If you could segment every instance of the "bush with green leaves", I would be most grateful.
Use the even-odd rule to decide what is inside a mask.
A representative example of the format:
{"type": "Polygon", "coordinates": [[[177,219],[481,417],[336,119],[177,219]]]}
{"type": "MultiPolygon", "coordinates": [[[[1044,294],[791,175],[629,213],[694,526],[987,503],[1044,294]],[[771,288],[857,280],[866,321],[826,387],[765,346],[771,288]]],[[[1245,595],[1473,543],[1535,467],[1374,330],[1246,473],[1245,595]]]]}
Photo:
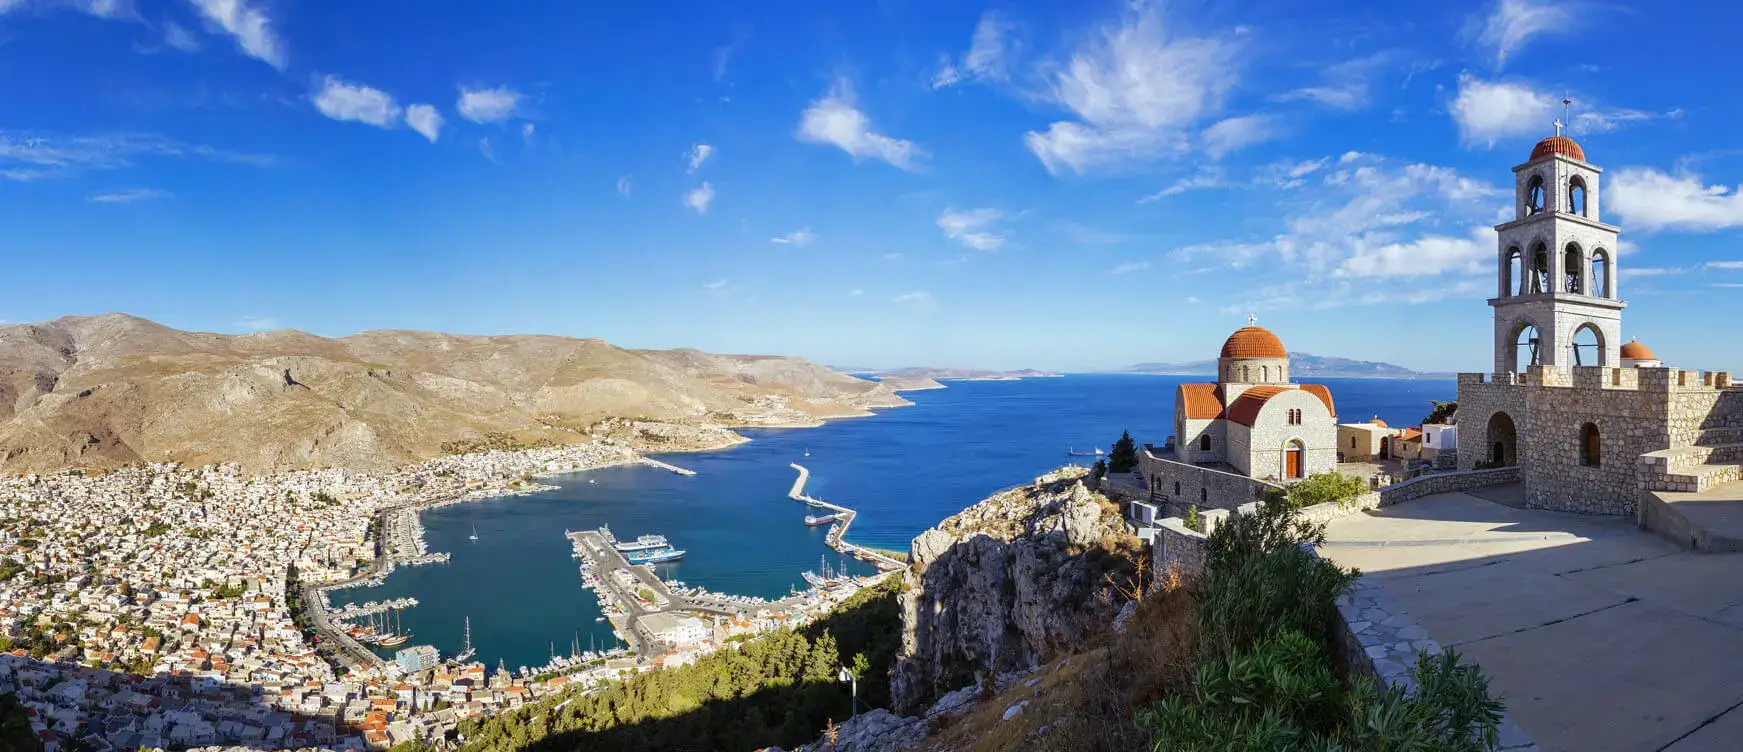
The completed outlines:
{"type": "Polygon", "coordinates": [[[1318,504],[1335,502],[1342,504],[1347,503],[1368,489],[1362,478],[1342,474],[1334,471],[1309,476],[1289,486],[1286,497],[1290,505],[1298,509],[1314,506],[1318,504]]]}

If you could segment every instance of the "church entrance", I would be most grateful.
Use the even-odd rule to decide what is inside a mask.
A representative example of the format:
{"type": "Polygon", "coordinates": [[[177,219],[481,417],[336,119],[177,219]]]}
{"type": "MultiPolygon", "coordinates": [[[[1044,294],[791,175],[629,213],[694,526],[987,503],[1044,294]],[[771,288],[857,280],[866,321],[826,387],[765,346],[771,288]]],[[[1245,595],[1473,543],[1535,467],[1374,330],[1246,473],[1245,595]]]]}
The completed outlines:
{"type": "Polygon", "coordinates": [[[1504,412],[1495,412],[1487,423],[1487,438],[1492,450],[1486,461],[1497,467],[1514,466],[1517,462],[1517,448],[1516,427],[1510,416],[1504,412]]]}
{"type": "Polygon", "coordinates": [[[1303,446],[1299,440],[1293,440],[1285,448],[1285,477],[1289,479],[1298,479],[1302,477],[1303,457],[1303,446]]]}

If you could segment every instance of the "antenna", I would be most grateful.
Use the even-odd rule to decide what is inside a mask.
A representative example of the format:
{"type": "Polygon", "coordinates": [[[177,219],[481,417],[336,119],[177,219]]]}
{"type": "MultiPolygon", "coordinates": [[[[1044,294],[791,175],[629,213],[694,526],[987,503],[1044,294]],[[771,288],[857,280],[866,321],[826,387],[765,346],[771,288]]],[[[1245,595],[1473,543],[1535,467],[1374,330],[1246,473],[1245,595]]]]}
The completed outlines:
{"type": "Polygon", "coordinates": [[[1564,95],[1562,102],[1564,111],[1563,117],[1555,122],[1557,136],[1562,136],[1562,127],[1571,127],[1571,119],[1569,113],[1569,108],[1573,100],[1568,96],[1564,95]]]}

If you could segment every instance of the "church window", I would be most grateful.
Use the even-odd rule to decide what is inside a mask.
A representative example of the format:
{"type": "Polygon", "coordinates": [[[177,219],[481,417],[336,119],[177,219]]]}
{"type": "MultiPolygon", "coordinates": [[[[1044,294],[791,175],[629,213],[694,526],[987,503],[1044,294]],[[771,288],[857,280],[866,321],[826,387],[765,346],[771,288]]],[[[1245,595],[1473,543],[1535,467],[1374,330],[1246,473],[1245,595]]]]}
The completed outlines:
{"type": "Polygon", "coordinates": [[[1569,211],[1580,216],[1587,216],[1587,210],[1586,186],[1581,178],[1575,177],[1569,183],[1569,211]]]}
{"type": "Polygon", "coordinates": [[[1581,461],[1584,466],[1596,467],[1600,465],[1601,439],[1598,429],[1593,423],[1586,423],[1581,430],[1581,461]]]}
{"type": "Polygon", "coordinates": [[[1201,488],[1201,504],[1208,504],[1208,492],[1206,488],[1201,488]]]}
{"type": "Polygon", "coordinates": [[[1578,245],[1570,243],[1565,250],[1564,263],[1564,284],[1566,292],[1576,294],[1585,293],[1582,276],[1584,269],[1583,255],[1578,245]]]}
{"type": "Polygon", "coordinates": [[[1357,449],[1357,438],[1352,436],[1350,442],[1351,449],[1357,449]]]}
{"type": "Polygon", "coordinates": [[[1180,490],[1181,486],[1179,481],[1174,482],[1174,495],[1177,496],[1180,494],[1180,490]]]}
{"type": "Polygon", "coordinates": [[[1261,366],[1261,380],[1268,382],[1270,379],[1269,370],[1269,366],[1261,366]]]}
{"type": "Polygon", "coordinates": [[[1200,436],[1199,446],[1200,451],[1207,452],[1211,450],[1211,438],[1207,433],[1200,436]]]}
{"type": "Polygon", "coordinates": [[[1540,243],[1534,247],[1531,256],[1531,267],[1529,293],[1534,294],[1548,292],[1552,290],[1550,278],[1551,270],[1550,257],[1546,247],[1540,243]]]}
{"type": "Polygon", "coordinates": [[[1526,211],[1526,216],[1532,216],[1544,211],[1546,195],[1543,178],[1539,175],[1532,177],[1528,185],[1526,211]]]}
{"type": "Polygon", "coordinates": [[[1503,295],[1525,294],[1526,276],[1522,267],[1523,257],[1521,250],[1516,247],[1508,249],[1507,257],[1502,269],[1504,276],[1502,280],[1503,295]]]}
{"type": "Polygon", "coordinates": [[[1598,249],[1593,252],[1591,263],[1591,274],[1589,283],[1591,292],[1589,294],[1600,297],[1610,297],[1610,270],[1608,253],[1602,249],[1598,249]]]}

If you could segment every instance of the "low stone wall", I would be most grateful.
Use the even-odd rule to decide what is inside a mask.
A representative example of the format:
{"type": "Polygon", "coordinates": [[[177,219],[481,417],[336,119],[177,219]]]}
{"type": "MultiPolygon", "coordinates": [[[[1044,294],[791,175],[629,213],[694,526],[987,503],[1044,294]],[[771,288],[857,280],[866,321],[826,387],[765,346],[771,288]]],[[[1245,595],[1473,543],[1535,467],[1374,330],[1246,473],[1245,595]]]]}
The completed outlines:
{"type": "Polygon", "coordinates": [[[1194,505],[1202,510],[1231,509],[1259,498],[1269,491],[1282,487],[1236,473],[1185,463],[1162,457],[1147,447],[1140,454],[1139,472],[1145,487],[1153,499],[1165,513],[1180,515],[1194,505]]]}

